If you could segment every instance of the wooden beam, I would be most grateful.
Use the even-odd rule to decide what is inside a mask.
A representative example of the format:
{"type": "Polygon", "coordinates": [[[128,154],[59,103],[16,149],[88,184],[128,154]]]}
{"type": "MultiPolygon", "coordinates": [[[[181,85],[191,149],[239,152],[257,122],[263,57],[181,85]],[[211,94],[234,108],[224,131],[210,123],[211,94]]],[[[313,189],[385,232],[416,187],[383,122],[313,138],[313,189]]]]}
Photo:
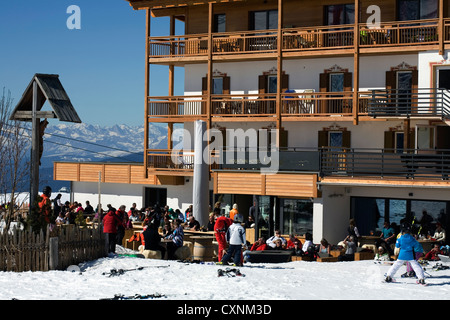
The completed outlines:
{"type": "Polygon", "coordinates": [[[359,41],[360,37],[359,28],[359,12],[360,4],[359,0],[355,0],[354,33],[354,56],[353,54],[354,60],[354,71],[353,75],[354,79],[353,88],[353,106],[352,110],[353,116],[353,124],[356,125],[358,124],[359,99],[359,66],[360,62],[359,53],[359,41]]]}
{"type": "Polygon", "coordinates": [[[212,36],[213,28],[213,4],[211,1],[208,6],[208,60],[207,67],[208,65],[207,78],[207,96],[206,103],[207,129],[211,128],[211,111],[212,103],[211,96],[212,92],[213,70],[212,50],[213,44],[212,36]]]}
{"type": "Polygon", "coordinates": [[[282,96],[282,79],[283,59],[282,55],[283,51],[282,52],[283,39],[282,35],[283,21],[283,0],[278,0],[278,15],[277,38],[277,84],[276,107],[276,127],[277,131],[276,146],[279,147],[280,145],[280,138],[282,127],[281,118],[282,96]]]}
{"type": "MultiPolygon", "coordinates": [[[[33,111],[16,111],[14,115],[14,119],[32,119],[33,117],[33,111]]],[[[36,111],[34,115],[38,118],[57,118],[56,114],[52,111],[36,111]]]]}
{"type": "MultiPolygon", "coordinates": [[[[150,10],[146,10],[146,25],[145,42],[146,40],[145,47],[145,106],[144,141],[144,168],[148,168],[148,156],[147,156],[149,145],[148,129],[149,123],[149,99],[148,99],[150,91],[150,82],[149,78],[150,74],[149,51],[149,38],[151,34],[151,17],[150,10]]],[[[147,170],[143,170],[144,179],[148,178],[148,174],[147,170]]]]}
{"type": "Polygon", "coordinates": [[[445,52],[444,47],[444,34],[445,30],[444,23],[444,7],[443,0],[439,0],[438,7],[439,13],[438,20],[439,18],[438,25],[438,31],[439,49],[439,53],[440,55],[444,55],[445,52]]]}

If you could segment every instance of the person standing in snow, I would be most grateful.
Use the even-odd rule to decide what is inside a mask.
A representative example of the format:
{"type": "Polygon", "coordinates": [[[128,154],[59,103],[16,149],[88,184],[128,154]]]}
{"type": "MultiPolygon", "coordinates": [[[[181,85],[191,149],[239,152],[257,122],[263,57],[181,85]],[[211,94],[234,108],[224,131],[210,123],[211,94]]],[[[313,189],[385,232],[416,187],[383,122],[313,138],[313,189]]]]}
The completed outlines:
{"type": "Polygon", "coordinates": [[[116,242],[117,230],[118,226],[122,224],[122,222],[117,215],[116,216],[115,210],[109,203],[108,205],[109,210],[105,216],[104,215],[103,222],[103,232],[107,234],[109,247],[108,245],[108,253],[115,253],[116,242]]]}
{"type": "Polygon", "coordinates": [[[227,230],[229,227],[233,222],[231,219],[221,215],[220,212],[220,208],[215,208],[214,213],[216,216],[214,227],[215,236],[218,243],[218,259],[219,263],[221,261],[227,246],[226,238],[226,234],[227,230]]]}
{"type": "Polygon", "coordinates": [[[222,264],[227,264],[229,260],[233,257],[235,265],[241,265],[242,245],[245,245],[246,243],[245,229],[241,226],[242,220],[237,214],[234,219],[233,224],[228,228],[226,236],[229,246],[227,253],[223,257],[221,261],[222,264]]]}
{"type": "Polygon", "coordinates": [[[388,271],[385,280],[387,282],[392,282],[392,277],[405,262],[409,262],[418,278],[418,283],[425,284],[424,277],[424,273],[422,268],[419,263],[415,259],[415,253],[419,252],[423,252],[422,246],[419,243],[410,233],[411,229],[410,225],[405,222],[402,226],[403,235],[397,239],[396,243],[396,247],[400,249],[398,258],[388,271]]]}

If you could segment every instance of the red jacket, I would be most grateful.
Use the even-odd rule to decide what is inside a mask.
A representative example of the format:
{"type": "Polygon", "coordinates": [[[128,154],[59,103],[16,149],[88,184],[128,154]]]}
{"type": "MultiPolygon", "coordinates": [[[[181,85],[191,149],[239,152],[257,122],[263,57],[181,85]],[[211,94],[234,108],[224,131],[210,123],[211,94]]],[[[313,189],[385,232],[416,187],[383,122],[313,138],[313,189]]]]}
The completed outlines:
{"type": "Polygon", "coordinates": [[[106,233],[117,233],[117,229],[118,225],[122,225],[122,222],[118,216],[112,211],[108,211],[108,213],[104,216],[103,221],[103,232],[106,233]]]}
{"type": "Polygon", "coordinates": [[[263,251],[267,249],[267,244],[263,243],[265,244],[258,245],[260,244],[257,242],[255,242],[252,246],[250,250],[251,251],[263,251]]]}
{"type": "Polygon", "coordinates": [[[217,232],[226,232],[226,231],[231,224],[233,224],[233,220],[224,216],[221,216],[217,218],[214,226],[214,231],[217,232]]]}

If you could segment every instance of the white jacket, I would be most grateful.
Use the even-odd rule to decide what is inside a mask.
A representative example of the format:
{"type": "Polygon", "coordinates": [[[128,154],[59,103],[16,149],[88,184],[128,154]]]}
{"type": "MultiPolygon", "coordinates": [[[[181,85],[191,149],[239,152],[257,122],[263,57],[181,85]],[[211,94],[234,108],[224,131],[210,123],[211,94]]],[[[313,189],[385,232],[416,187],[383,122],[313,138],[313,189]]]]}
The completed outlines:
{"type": "Polygon", "coordinates": [[[230,245],[238,245],[245,244],[246,242],[245,230],[241,225],[240,223],[233,223],[228,229],[227,231],[226,238],[230,245]]]}

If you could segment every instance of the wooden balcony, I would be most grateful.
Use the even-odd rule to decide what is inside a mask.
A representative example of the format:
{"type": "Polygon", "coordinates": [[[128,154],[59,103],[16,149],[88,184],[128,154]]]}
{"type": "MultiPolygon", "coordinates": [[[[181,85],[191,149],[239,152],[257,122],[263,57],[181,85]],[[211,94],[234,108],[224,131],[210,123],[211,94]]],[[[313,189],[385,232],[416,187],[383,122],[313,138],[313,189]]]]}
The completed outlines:
{"type": "MultiPolygon", "coordinates": [[[[420,51],[425,50],[437,50],[439,46],[439,19],[407,21],[382,22],[378,28],[368,28],[366,24],[360,24],[358,28],[360,53],[420,51]]],[[[339,26],[319,26],[282,29],[282,46],[283,56],[287,58],[306,55],[343,54],[352,54],[354,45],[354,25],[341,25],[339,26]]],[[[277,30],[260,30],[256,31],[246,31],[219,33],[212,34],[212,50],[213,60],[252,59],[276,58],[277,50],[277,30]]],[[[208,34],[189,34],[191,35],[160,37],[149,37],[149,50],[148,54],[152,63],[203,62],[207,60],[208,54],[208,34]]],[[[450,19],[444,19],[443,31],[443,44],[450,44],[450,19]]]]}

